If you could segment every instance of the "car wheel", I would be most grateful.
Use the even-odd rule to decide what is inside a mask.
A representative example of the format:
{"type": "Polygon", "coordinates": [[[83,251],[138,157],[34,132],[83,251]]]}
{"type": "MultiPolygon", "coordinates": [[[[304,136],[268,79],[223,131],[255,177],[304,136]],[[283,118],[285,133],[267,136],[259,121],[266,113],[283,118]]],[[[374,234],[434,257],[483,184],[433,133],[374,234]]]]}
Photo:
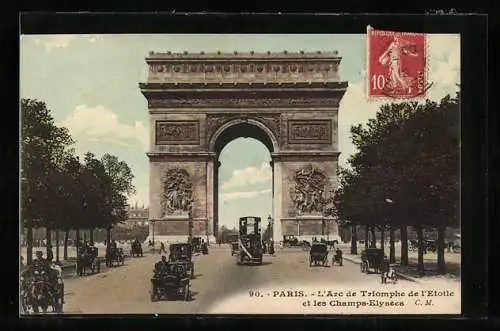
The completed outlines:
{"type": "Polygon", "coordinates": [[[184,301],[189,301],[190,299],[191,294],[190,292],[190,288],[189,284],[186,284],[184,288],[184,301]]]}
{"type": "Polygon", "coordinates": [[[152,286],[151,291],[151,301],[153,302],[157,301],[157,297],[156,288],[153,284],[152,286]]]}

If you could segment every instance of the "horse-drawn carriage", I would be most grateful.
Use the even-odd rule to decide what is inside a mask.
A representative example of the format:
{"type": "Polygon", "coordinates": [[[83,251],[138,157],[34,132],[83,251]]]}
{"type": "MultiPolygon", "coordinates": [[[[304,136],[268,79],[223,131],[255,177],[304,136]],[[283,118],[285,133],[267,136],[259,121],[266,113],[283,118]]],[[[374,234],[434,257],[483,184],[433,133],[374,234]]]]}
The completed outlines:
{"type": "Polygon", "coordinates": [[[326,244],[317,242],[313,243],[310,249],[309,258],[309,262],[310,266],[314,265],[316,266],[320,265],[325,266],[327,266],[328,260],[328,248],[326,244]]]}
{"type": "Polygon", "coordinates": [[[120,247],[118,248],[112,245],[110,245],[106,250],[106,256],[105,258],[106,262],[106,266],[111,267],[122,265],[123,267],[124,263],[125,257],[123,250],[124,249],[120,247]]]}
{"type": "Polygon", "coordinates": [[[142,244],[137,240],[133,242],[132,241],[131,247],[130,256],[135,257],[143,257],[143,255],[142,244]]]}
{"type": "Polygon", "coordinates": [[[369,273],[373,270],[374,273],[379,273],[383,259],[384,255],[384,250],[377,248],[369,248],[362,251],[361,256],[361,265],[360,263],[361,272],[369,273]]]}
{"type": "MultiPolygon", "coordinates": [[[[425,255],[428,251],[432,252],[436,252],[437,250],[436,240],[423,240],[422,244],[424,249],[424,253],[425,255]]],[[[408,249],[411,251],[417,251],[418,249],[418,240],[412,239],[410,239],[409,242],[408,249]]]]}
{"type": "Polygon", "coordinates": [[[286,248],[296,247],[300,247],[305,251],[309,250],[310,248],[310,244],[309,242],[305,240],[299,241],[299,239],[293,235],[284,235],[283,238],[283,247],[286,248]]]}
{"type": "Polygon", "coordinates": [[[54,268],[44,268],[40,266],[26,270],[21,273],[20,286],[21,284],[20,306],[22,314],[39,313],[40,307],[43,313],[47,312],[49,306],[52,307],[53,312],[62,314],[64,301],[64,283],[61,275],[54,268]]]}
{"type": "Polygon", "coordinates": [[[85,246],[80,248],[77,257],[77,275],[82,276],[89,274],[100,273],[100,264],[101,262],[98,256],[98,248],[91,246],[85,246]]]}
{"type": "Polygon", "coordinates": [[[236,240],[236,242],[232,242],[231,245],[231,254],[232,256],[236,254],[238,254],[239,250],[239,244],[236,240]]]}
{"type": "Polygon", "coordinates": [[[194,278],[194,263],[192,260],[192,246],[188,244],[184,243],[178,243],[174,244],[170,244],[169,249],[169,263],[175,263],[183,265],[186,271],[190,276],[192,278],[194,278]]]}
{"type": "Polygon", "coordinates": [[[169,298],[182,296],[186,302],[189,300],[191,295],[190,290],[190,281],[189,272],[186,264],[179,261],[180,262],[167,262],[163,264],[161,262],[154,270],[154,274],[151,280],[151,301],[157,301],[164,297],[169,298]]]}

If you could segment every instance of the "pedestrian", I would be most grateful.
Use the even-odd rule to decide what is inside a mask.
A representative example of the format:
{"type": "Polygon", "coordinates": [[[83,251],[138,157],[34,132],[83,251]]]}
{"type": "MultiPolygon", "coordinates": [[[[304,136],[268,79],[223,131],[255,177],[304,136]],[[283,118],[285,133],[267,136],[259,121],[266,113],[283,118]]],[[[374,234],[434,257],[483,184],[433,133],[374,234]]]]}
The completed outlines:
{"type": "Polygon", "coordinates": [[[166,251],[165,246],[163,242],[161,242],[160,249],[160,255],[163,251],[164,254],[166,254],[166,251]]]}

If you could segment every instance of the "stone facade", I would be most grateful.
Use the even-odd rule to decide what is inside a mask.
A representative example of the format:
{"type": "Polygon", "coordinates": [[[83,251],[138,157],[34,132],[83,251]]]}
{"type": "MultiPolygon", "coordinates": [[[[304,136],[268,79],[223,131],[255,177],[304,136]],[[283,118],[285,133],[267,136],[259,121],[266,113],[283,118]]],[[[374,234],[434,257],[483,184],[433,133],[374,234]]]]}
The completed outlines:
{"type": "MultiPolygon", "coordinates": [[[[157,236],[185,236],[189,231],[190,219],[193,233],[210,237],[216,233],[218,225],[217,198],[218,157],[223,147],[232,140],[242,136],[257,138],[271,151],[273,170],[273,210],[275,240],[280,241],[283,234],[308,235],[319,235],[324,232],[322,207],[329,194],[337,187],[338,139],[338,107],[348,85],[339,79],[338,70],[341,59],[336,52],[320,53],[242,53],[180,54],[151,52],[146,59],[149,67],[148,82],[138,84],[147,101],[150,117],[150,203],[149,218],[157,236]],[[177,184],[165,183],[165,175],[177,171],[177,184]]],[[[336,227],[329,221],[326,232],[336,232],[336,227]]]]}

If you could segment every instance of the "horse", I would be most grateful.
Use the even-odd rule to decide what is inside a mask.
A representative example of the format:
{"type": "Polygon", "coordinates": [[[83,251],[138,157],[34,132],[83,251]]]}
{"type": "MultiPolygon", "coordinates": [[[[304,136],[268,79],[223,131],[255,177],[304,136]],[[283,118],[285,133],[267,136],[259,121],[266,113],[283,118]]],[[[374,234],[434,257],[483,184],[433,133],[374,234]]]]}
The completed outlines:
{"type": "Polygon", "coordinates": [[[114,265],[115,261],[117,265],[121,264],[124,265],[124,261],[123,250],[122,248],[118,248],[111,246],[106,251],[106,265],[109,267],[114,267],[114,265]]]}
{"type": "Polygon", "coordinates": [[[79,276],[87,275],[87,271],[90,270],[90,273],[99,272],[100,266],[97,260],[98,253],[97,248],[93,247],[90,251],[85,249],[81,249],[77,257],[77,271],[79,276]]]}

